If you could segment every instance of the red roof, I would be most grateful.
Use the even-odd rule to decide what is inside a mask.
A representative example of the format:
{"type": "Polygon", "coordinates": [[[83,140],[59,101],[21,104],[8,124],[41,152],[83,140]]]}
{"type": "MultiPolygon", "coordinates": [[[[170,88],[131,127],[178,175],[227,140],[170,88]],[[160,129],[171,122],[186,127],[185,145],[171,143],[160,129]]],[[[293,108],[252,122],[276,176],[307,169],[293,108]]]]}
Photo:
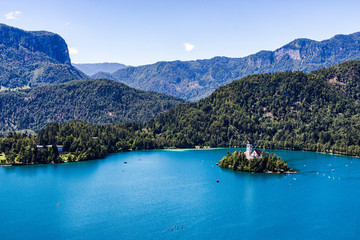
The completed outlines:
{"type": "Polygon", "coordinates": [[[254,151],[257,156],[261,156],[262,154],[263,153],[259,150],[255,149],[254,151]]]}

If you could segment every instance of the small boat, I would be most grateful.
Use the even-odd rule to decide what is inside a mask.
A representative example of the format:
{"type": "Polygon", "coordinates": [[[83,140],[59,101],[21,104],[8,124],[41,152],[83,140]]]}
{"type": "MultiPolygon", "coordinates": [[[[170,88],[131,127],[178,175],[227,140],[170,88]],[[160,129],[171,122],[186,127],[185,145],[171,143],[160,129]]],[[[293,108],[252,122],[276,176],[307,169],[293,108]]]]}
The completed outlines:
{"type": "Polygon", "coordinates": [[[219,163],[216,163],[216,165],[219,165],[219,163]]]}
{"type": "Polygon", "coordinates": [[[219,181],[220,180],[216,180],[217,184],[219,181]]]}
{"type": "Polygon", "coordinates": [[[124,164],[127,164],[127,162],[124,162],[124,164]]]}

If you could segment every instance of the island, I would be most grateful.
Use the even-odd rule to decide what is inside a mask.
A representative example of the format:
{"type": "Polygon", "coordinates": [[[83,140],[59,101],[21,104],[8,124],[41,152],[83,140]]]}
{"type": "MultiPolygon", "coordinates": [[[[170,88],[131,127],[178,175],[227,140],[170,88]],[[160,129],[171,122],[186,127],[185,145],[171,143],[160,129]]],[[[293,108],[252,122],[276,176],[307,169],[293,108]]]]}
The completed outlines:
{"type": "Polygon", "coordinates": [[[228,154],[219,161],[219,166],[223,168],[227,168],[238,171],[253,172],[279,173],[290,174],[297,173],[293,169],[289,167],[287,163],[273,153],[269,154],[256,149],[252,152],[252,146],[249,142],[247,145],[247,150],[244,152],[240,151],[236,151],[233,153],[228,152],[228,154]]]}

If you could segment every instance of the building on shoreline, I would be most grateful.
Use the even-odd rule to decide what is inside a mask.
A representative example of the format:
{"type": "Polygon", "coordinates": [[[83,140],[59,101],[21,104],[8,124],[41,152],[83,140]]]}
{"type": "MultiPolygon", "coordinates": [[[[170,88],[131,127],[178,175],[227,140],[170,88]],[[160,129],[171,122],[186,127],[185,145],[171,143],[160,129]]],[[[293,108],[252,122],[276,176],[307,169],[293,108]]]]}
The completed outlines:
{"type": "Polygon", "coordinates": [[[262,152],[259,150],[258,150],[255,148],[253,152],[253,147],[251,143],[249,141],[248,144],[247,143],[245,154],[247,158],[248,159],[261,158],[262,156],[262,152]]]}
{"type": "MultiPolygon", "coordinates": [[[[51,145],[37,145],[37,149],[40,151],[44,148],[50,148],[53,146],[51,145]]],[[[57,148],[59,153],[62,153],[63,151],[63,145],[56,145],[57,148]]]]}

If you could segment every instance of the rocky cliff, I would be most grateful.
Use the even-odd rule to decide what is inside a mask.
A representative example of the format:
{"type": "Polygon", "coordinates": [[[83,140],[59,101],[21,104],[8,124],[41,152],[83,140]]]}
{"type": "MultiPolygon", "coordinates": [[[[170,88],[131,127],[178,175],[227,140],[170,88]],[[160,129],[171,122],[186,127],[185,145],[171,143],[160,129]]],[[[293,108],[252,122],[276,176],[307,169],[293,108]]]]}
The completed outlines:
{"type": "Polygon", "coordinates": [[[56,34],[44,31],[26,31],[2,24],[0,24],[0,85],[2,90],[7,89],[30,87],[55,83],[60,83],[78,79],[88,79],[86,75],[71,65],[68,49],[67,45],[63,38],[56,34]]]}

